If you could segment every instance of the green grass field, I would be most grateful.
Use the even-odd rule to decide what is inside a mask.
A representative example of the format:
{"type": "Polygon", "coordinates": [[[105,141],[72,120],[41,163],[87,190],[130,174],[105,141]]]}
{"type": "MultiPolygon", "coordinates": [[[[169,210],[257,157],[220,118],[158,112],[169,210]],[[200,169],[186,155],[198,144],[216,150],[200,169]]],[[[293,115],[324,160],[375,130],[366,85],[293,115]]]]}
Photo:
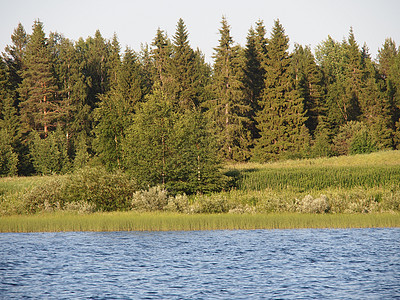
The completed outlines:
{"type": "MultiPolygon", "coordinates": [[[[0,178],[0,232],[15,231],[75,231],[88,230],[103,231],[126,230],[183,230],[281,228],[337,228],[360,227],[400,227],[400,151],[388,151],[364,155],[287,161],[265,164],[247,163],[226,165],[224,171],[231,179],[233,187],[220,193],[169,198],[168,204],[156,212],[151,210],[151,200],[159,206],[161,194],[153,193],[143,194],[138,198],[141,202],[141,207],[147,207],[147,211],[104,212],[94,212],[89,199],[62,205],[59,199],[71,199],[71,195],[59,195],[57,191],[80,191],[98,201],[110,193],[104,193],[109,187],[92,185],[95,189],[89,193],[85,190],[85,185],[76,185],[68,190],[61,187],[79,181],[72,181],[66,176],[47,176],[0,178]],[[34,203],[36,210],[29,210],[34,203]],[[92,193],[99,193],[96,199],[92,193]]],[[[123,190],[112,191],[118,196],[123,190]]],[[[127,199],[129,205],[131,199],[127,199]]]]}

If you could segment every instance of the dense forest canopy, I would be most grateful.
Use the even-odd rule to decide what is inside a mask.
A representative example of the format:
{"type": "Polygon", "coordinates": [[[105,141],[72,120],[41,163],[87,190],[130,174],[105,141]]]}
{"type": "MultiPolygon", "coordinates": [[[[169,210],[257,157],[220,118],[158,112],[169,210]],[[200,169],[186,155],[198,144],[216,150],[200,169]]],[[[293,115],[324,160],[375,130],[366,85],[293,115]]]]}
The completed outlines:
{"type": "Polygon", "coordinates": [[[31,35],[27,34],[22,24],[18,24],[11,36],[12,43],[5,48],[0,61],[0,175],[19,175],[65,173],[88,165],[101,164],[111,171],[121,170],[132,174],[143,186],[165,184],[173,190],[182,190],[189,193],[216,190],[219,183],[218,168],[223,161],[268,161],[280,159],[342,155],[400,148],[400,50],[391,38],[385,40],[376,59],[371,58],[366,45],[358,45],[352,28],[344,41],[335,41],[329,36],[319,44],[314,53],[309,47],[296,44],[293,51],[289,52],[289,39],[282,24],[277,19],[272,29],[265,28],[263,21],[258,21],[249,29],[245,46],[234,42],[227,19],[222,17],[218,44],[214,47],[213,64],[207,64],[201,51],[191,47],[187,27],[182,19],[178,20],[175,34],[170,38],[163,30],[158,29],[151,44],[143,46],[138,52],[128,48],[122,50],[116,35],[106,40],[98,30],[93,37],[73,41],[57,33],[45,33],[43,24],[38,20],[34,22],[31,35]]]}

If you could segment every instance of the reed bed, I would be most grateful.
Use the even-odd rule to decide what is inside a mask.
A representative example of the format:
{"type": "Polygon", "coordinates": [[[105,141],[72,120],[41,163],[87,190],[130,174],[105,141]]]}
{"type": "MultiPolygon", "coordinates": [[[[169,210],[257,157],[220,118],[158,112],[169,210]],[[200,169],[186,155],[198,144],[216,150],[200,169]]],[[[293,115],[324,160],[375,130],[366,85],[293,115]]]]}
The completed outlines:
{"type": "Polygon", "coordinates": [[[400,213],[362,214],[297,214],[293,213],[273,214],[198,214],[193,215],[172,213],[146,213],[124,212],[109,213],[81,214],[61,213],[9,216],[0,218],[0,232],[51,232],[74,231],[96,231],[100,232],[109,231],[177,231],[200,230],[241,230],[264,229],[289,229],[312,228],[363,228],[386,227],[400,227],[400,213]]]}

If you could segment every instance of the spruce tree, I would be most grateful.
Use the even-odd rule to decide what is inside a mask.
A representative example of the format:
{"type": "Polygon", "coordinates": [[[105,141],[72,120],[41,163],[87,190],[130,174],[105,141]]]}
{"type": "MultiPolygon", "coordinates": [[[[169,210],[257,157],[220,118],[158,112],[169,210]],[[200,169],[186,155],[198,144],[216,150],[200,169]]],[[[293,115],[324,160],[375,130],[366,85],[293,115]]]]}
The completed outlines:
{"type": "Polygon", "coordinates": [[[201,99],[208,72],[204,73],[204,63],[201,59],[201,53],[194,51],[190,46],[188,37],[189,35],[183,20],[180,18],[177,24],[175,35],[173,37],[173,42],[172,46],[173,52],[169,71],[172,81],[176,105],[178,106],[181,111],[188,109],[192,109],[199,106],[203,99],[201,99]]]}
{"type": "Polygon", "coordinates": [[[393,135],[392,122],[390,112],[390,100],[380,91],[377,80],[378,76],[374,65],[366,49],[364,47],[363,68],[363,75],[359,99],[359,104],[361,113],[360,120],[364,122],[367,126],[370,134],[377,143],[377,149],[387,149],[393,147],[393,135]]]}
{"type": "MultiPolygon", "coordinates": [[[[309,46],[304,47],[296,44],[295,47],[292,59],[292,66],[293,74],[296,84],[296,89],[299,91],[300,95],[304,100],[304,108],[307,118],[306,125],[312,135],[313,135],[320,122],[324,122],[326,114],[326,106],[324,102],[323,75],[317,64],[309,46]]],[[[323,127],[323,124],[319,125],[323,127]]]]}
{"type": "MultiPolygon", "coordinates": [[[[12,36],[11,34],[12,45],[6,46],[5,51],[3,55],[10,74],[10,83],[12,84],[13,90],[16,90],[22,81],[21,74],[23,63],[23,59],[27,43],[29,38],[22,24],[20,22],[14,30],[12,36]]],[[[16,99],[18,101],[18,95],[16,99]]]]}
{"type": "Polygon", "coordinates": [[[97,124],[94,130],[95,137],[94,144],[95,149],[103,164],[110,170],[118,168],[122,168],[122,142],[125,136],[127,130],[131,124],[132,116],[136,105],[142,98],[140,71],[140,67],[136,61],[135,57],[132,51],[127,49],[124,56],[123,61],[119,68],[115,79],[115,83],[109,92],[99,96],[100,100],[97,107],[94,112],[95,119],[97,124]]]}
{"type": "Polygon", "coordinates": [[[249,129],[250,120],[248,116],[251,108],[246,100],[246,96],[244,90],[244,76],[243,72],[244,60],[241,48],[233,45],[233,40],[230,34],[230,27],[224,17],[221,23],[219,45],[214,50],[214,64],[212,82],[213,98],[208,105],[209,109],[209,114],[213,123],[218,138],[219,148],[222,157],[229,160],[243,161],[249,158],[249,152],[251,145],[251,133],[249,129]]]}
{"type": "Polygon", "coordinates": [[[74,43],[68,39],[62,36],[52,44],[53,52],[58,53],[55,56],[55,71],[57,78],[57,82],[59,89],[59,94],[62,99],[65,112],[63,119],[59,120],[59,124],[64,126],[68,134],[71,138],[75,139],[80,132],[84,132],[88,135],[91,130],[91,124],[90,107],[88,103],[88,97],[90,82],[90,80],[84,76],[84,66],[85,62],[74,43]]]}
{"type": "Polygon", "coordinates": [[[264,87],[265,67],[264,68],[267,52],[266,48],[267,44],[267,40],[265,36],[266,32],[264,25],[262,21],[257,21],[255,29],[250,28],[247,38],[247,42],[244,51],[245,56],[244,77],[244,83],[246,94],[246,98],[251,108],[249,112],[249,117],[251,121],[250,128],[252,135],[252,139],[258,138],[258,131],[255,125],[255,115],[259,109],[258,105],[263,92],[264,87]]]}
{"type": "Polygon", "coordinates": [[[168,38],[166,34],[158,27],[157,32],[152,44],[153,48],[151,54],[154,66],[153,71],[154,73],[152,82],[157,83],[164,93],[168,93],[171,97],[174,93],[170,89],[172,79],[171,78],[169,73],[171,61],[172,51],[172,47],[171,42],[168,38]]]}
{"type": "Polygon", "coordinates": [[[260,137],[257,141],[254,151],[255,159],[262,161],[266,161],[284,156],[301,152],[309,137],[305,125],[306,120],[303,101],[299,93],[296,89],[294,81],[290,71],[291,60],[288,51],[288,46],[289,39],[285,34],[284,29],[278,19],[274,25],[267,49],[266,69],[265,90],[260,105],[261,109],[256,118],[260,132],[260,137]]]}

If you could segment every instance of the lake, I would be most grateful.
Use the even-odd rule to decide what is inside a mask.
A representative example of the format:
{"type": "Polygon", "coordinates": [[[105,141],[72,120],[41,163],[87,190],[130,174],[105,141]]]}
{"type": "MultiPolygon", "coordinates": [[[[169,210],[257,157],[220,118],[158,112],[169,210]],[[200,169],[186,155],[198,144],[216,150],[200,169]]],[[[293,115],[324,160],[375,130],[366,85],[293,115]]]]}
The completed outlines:
{"type": "Polygon", "coordinates": [[[330,299],[400,299],[400,228],[385,229],[328,229],[221,231],[158,232],[101,232],[35,233],[0,233],[0,299],[24,298],[45,299],[238,299],[330,299]]]}

